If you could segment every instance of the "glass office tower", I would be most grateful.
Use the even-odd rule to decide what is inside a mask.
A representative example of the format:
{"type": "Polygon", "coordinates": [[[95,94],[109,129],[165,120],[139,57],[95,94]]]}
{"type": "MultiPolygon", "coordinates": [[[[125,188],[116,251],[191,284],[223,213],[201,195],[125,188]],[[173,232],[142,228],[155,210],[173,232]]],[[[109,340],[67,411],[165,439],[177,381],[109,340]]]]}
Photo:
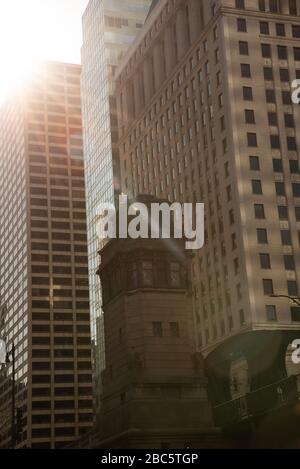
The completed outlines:
{"type": "Polygon", "coordinates": [[[129,0],[125,2],[121,0],[90,0],[83,18],[82,78],[82,98],[83,110],[85,167],[87,198],[87,216],[90,296],[92,323],[92,336],[94,343],[94,364],[96,381],[96,386],[100,385],[100,374],[105,365],[103,323],[101,307],[101,286],[96,274],[99,264],[99,255],[100,243],[96,232],[98,206],[102,202],[114,202],[115,194],[119,192],[119,169],[117,143],[117,119],[113,94],[113,78],[116,67],[121,58],[133,42],[143,25],[151,4],[151,0],[129,0]]]}

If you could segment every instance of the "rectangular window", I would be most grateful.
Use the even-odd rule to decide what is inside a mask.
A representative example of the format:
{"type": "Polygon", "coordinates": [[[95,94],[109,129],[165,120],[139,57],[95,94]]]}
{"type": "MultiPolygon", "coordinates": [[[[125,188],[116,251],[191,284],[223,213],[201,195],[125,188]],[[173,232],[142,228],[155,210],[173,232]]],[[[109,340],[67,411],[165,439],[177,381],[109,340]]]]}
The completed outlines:
{"type": "Polygon", "coordinates": [[[251,69],[250,64],[241,64],[241,77],[247,78],[251,78],[251,69]]]}
{"type": "Polygon", "coordinates": [[[288,220],[288,210],[287,206],[278,206],[278,211],[279,219],[282,220],[286,220],[284,221],[288,220]]]}
{"type": "Polygon", "coordinates": [[[267,89],[266,92],[266,102],[269,103],[275,103],[276,101],[275,91],[272,89],[267,89]]]}
{"type": "Polygon", "coordinates": [[[278,197],[282,197],[285,196],[286,192],[285,191],[285,186],[284,182],[275,182],[275,186],[276,194],[278,197]]]}
{"type": "Polygon", "coordinates": [[[266,305],[266,317],[268,322],[273,322],[277,321],[277,317],[276,308],[274,305],[266,305]]]}
{"type": "Polygon", "coordinates": [[[260,22],[260,33],[265,35],[269,35],[269,23],[267,22],[260,22]]]}
{"type": "Polygon", "coordinates": [[[296,281],[287,281],[287,285],[288,295],[293,297],[297,297],[299,293],[298,292],[298,286],[296,281]]]}
{"type": "Polygon", "coordinates": [[[300,183],[293,183],[292,185],[293,195],[294,197],[299,198],[300,196],[300,183]]]}
{"type": "Polygon", "coordinates": [[[281,23],[277,23],[276,26],[276,32],[277,36],[285,36],[285,24],[281,23]]]}
{"type": "Polygon", "coordinates": [[[258,219],[265,219],[265,214],[264,205],[262,204],[255,204],[254,206],[255,218],[258,219]]]}
{"type": "Polygon", "coordinates": [[[270,279],[263,279],[263,287],[264,295],[270,295],[274,294],[273,285],[273,281],[270,279]]]}
{"type": "Polygon", "coordinates": [[[261,269],[271,269],[271,265],[270,256],[269,254],[260,254],[260,261],[261,269]]]}
{"type": "Polygon", "coordinates": [[[245,110],[245,123],[248,124],[255,124],[255,115],[254,110],[245,110]]]}
{"type": "Polygon", "coordinates": [[[295,265],[294,256],[292,255],[284,255],[284,260],[285,270],[290,271],[294,271],[295,269],[295,265]]]}
{"type": "Polygon", "coordinates": [[[261,49],[262,57],[265,58],[271,58],[271,45],[269,44],[261,44],[261,49]]]}
{"type": "Polygon", "coordinates": [[[267,81],[273,81],[274,78],[273,71],[272,67],[265,67],[263,68],[264,76],[264,80],[267,81]]]}
{"type": "Polygon", "coordinates": [[[240,32],[247,32],[247,24],[246,19],[240,18],[238,18],[237,21],[237,31],[240,32]]]}
{"type": "Polygon", "coordinates": [[[298,25],[292,25],[292,34],[294,38],[300,38],[300,26],[298,25]]]}
{"type": "Polygon", "coordinates": [[[257,240],[259,244],[268,244],[268,239],[267,230],[265,229],[257,229],[257,240]]]}
{"type": "Polygon", "coordinates": [[[249,160],[250,170],[254,171],[258,171],[260,170],[260,166],[259,157],[257,156],[249,156],[249,160]]]}
{"type": "Polygon", "coordinates": [[[285,46],[279,46],[277,47],[278,53],[278,59],[281,60],[287,60],[288,56],[287,51],[287,47],[285,46]]]}
{"type": "Polygon", "coordinates": [[[262,184],[260,180],[252,180],[252,193],[256,195],[262,195],[263,193],[262,188],[262,184]]]}
{"type": "Polygon", "coordinates": [[[279,135],[271,135],[270,138],[270,144],[272,149],[280,149],[281,147],[280,143],[280,139],[279,135]]]}
{"type": "Polygon", "coordinates": [[[299,164],[298,160],[289,160],[289,162],[290,170],[291,174],[299,174],[299,164]]]}
{"type": "Polygon", "coordinates": [[[249,55],[249,47],[248,42],[244,41],[239,41],[239,51],[240,55],[249,55]]]}
{"type": "Polygon", "coordinates": [[[280,68],[280,78],[281,82],[282,82],[286,83],[290,81],[289,70],[284,68],[280,68]]]}
{"type": "Polygon", "coordinates": [[[291,234],[290,230],[281,230],[281,237],[282,245],[285,246],[291,246],[292,244],[291,234]]]}
{"type": "Polygon", "coordinates": [[[256,147],[258,146],[257,141],[257,137],[256,133],[247,133],[247,143],[249,147],[256,147]]]}
{"type": "Polygon", "coordinates": [[[272,126],[278,126],[278,121],[276,112],[270,112],[268,113],[268,117],[269,125],[272,126]]]}
{"type": "Polygon", "coordinates": [[[300,307],[291,307],[291,320],[294,322],[300,322],[300,307]]]}

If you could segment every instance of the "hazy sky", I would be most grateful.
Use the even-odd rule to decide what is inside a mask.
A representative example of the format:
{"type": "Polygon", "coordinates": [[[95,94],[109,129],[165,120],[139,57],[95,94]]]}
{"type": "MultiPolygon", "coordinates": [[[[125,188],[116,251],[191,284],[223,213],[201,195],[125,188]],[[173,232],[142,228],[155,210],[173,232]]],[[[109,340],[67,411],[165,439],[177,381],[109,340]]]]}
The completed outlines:
{"type": "Polygon", "coordinates": [[[89,0],[0,0],[0,56],[3,57],[13,56],[17,59],[20,54],[23,58],[27,53],[31,57],[40,58],[53,60],[75,62],[76,63],[80,61],[80,49],[82,40],[81,29],[81,17],[89,0]]]}

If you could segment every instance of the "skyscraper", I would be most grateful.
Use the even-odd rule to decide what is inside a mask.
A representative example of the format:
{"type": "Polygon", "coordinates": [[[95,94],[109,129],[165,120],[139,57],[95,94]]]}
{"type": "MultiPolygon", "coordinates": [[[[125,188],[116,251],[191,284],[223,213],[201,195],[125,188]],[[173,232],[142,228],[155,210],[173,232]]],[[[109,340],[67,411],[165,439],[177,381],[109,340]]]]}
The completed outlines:
{"type": "Polygon", "coordinates": [[[82,94],[83,110],[85,167],[87,198],[87,216],[89,268],[90,302],[92,322],[92,337],[94,344],[94,368],[97,388],[100,384],[100,374],[105,365],[103,320],[101,308],[102,303],[100,282],[96,274],[99,261],[98,252],[100,248],[100,242],[97,235],[98,208],[100,203],[114,202],[114,194],[120,192],[118,148],[116,144],[117,140],[117,126],[115,104],[113,93],[113,78],[116,67],[121,57],[131,44],[142,27],[150,6],[151,0],[129,0],[125,2],[121,0],[90,0],[83,18],[82,79],[82,94]]]}
{"type": "Polygon", "coordinates": [[[85,198],[80,97],[80,76],[81,70],[79,66],[59,63],[40,63],[38,72],[19,94],[2,106],[0,114],[0,287],[2,316],[0,336],[6,339],[9,351],[15,346],[15,373],[13,377],[12,363],[2,367],[0,383],[0,410],[1,414],[0,447],[10,447],[14,438],[17,447],[46,448],[63,447],[90,428],[93,420],[89,302],[88,283],[85,198]],[[11,407],[13,391],[15,391],[15,409],[19,422],[16,435],[12,435],[11,407]]]}
{"type": "Polygon", "coordinates": [[[273,295],[299,296],[300,183],[299,162],[300,108],[292,102],[292,81],[300,76],[300,1],[238,1],[162,0],[153,4],[153,9],[141,34],[116,71],[116,92],[119,127],[119,142],[122,191],[132,197],[147,193],[173,201],[205,203],[205,247],[196,253],[193,264],[194,312],[198,346],[206,356],[214,357],[213,350],[221,350],[215,356],[220,374],[212,397],[218,402],[238,397],[271,380],[281,379],[293,367],[282,365],[289,358],[288,345],[299,333],[300,309],[287,298],[274,298],[273,295]],[[253,348],[259,349],[261,354],[253,354],[253,348]],[[226,391],[223,385],[226,374],[226,391]]]}

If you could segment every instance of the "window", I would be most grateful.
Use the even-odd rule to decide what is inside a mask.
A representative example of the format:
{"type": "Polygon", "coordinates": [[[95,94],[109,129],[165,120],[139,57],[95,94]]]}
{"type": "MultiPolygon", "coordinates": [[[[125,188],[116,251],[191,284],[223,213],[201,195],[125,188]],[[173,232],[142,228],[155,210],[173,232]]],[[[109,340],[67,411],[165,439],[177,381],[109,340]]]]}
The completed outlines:
{"type": "Polygon", "coordinates": [[[265,67],[263,68],[264,76],[264,80],[267,81],[273,81],[274,78],[273,73],[273,69],[270,67],[265,67]]]}
{"type": "Polygon", "coordinates": [[[300,322],[300,307],[291,307],[291,320],[294,322],[300,322]]]}
{"type": "Polygon", "coordinates": [[[247,143],[249,147],[256,147],[258,146],[257,141],[257,137],[256,133],[247,133],[247,143]]]}
{"type": "Polygon", "coordinates": [[[282,220],[288,220],[288,210],[287,206],[278,206],[278,211],[279,219],[282,220]]]}
{"type": "Polygon", "coordinates": [[[289,151],[297,151],[297,147],[296,138],[294,137],[287,137],[287,147],[289,151]]]}
{"type": "Polygon", "coordinates": [[[292,34],[294,38],[300,38],[300,26],[298,25],[292,25],[292,34]]]}
{"type": "Polygon", "coordinates": [[[250,170],[254,171],[258,171],[260,170],[260,166],[259,157],[257,156],[249,156],[249,160],[250,170]]]}
{"type": "Polygon", "coordinates": [[[294,256],[292,255],[284,255],[284,260],[285,270],[290,271],[294,271],[295,269],[295,265],[294,256]]]}
{"type": "Polygon", "coordinates": [[[252,180],[252,193],[256,195],[262,195],[263,191],[262,190],[262,184],[260,180],[252,180]]]}
{"type": "Polygon", "coordinates": [[[300,183],[294,183],[292,184],[293,196],[298,198],[299,196],[300,198],[300,183]]]}
{"type": "Polygon", "coordinates": [[[258,0],[259,8],[260,11],[266,11],[265,0],[258,0]]]}
{"type": "Polygon", "coordinates": [[[276,112],[270,112],[268,113],[268,117],[269,125],[272,126],[276,126],[278,125],[278,121],[276,112]]]}
{"type": "Polygon", "coordinates": [[[270,144],[272,149],[279,149],[281,148],[280,143],[280,139],[279,135],[271,135],[270,138],[270,144]]]}
{"type": "Polygon", "coordinates": [[[253,101],[253,97],[252,88],[250,87],[243,87],[243,99],[247,101],[253,101]]]}
{"type": "Polygon", "coordinates": [[[255,218],[258,219],[265,219],[265,215],[264,206],[263,204],[255,204],[254,206],[255,218]]]}
{"type": "Polygon", "coordinates": [[[280,78],[281,82],[289,82],[290,80],[289,74],[289,70],[284,68],[280,68],[280,78]]]}
{"type": "Polygon", "coordinates": [[[266,92],[266,102],[269,103],[275,103],[276,101],[275,91],[272,89],[267,89],[266,92]]]}
{"type": "Polygon", "coordinates": [[[296,0],[289,0],[289,12],[292,16],[293,15],[297,16],[298,14],[297,5],[296,0]]]}
{"type": "Polygon", "coordinates": [[[291,93],[290,91],[282,91],[282,101],[284,105],[288,105],[292,104],[291,93]]]}
{"type": "Polygon", "coordinates": [[[240,55],[249,55],[249,49],[248,42],[244,41],[239,41],[239,51],[240,55]]]}
{"type": "Polygon", "coordinates": [[[275,13],[279,13],[279,11],[278,0],[269,0],[269,2],[270,12],[275,13]]]}
{"type": "Polygon", "coordinates": [[[238,18],[237,21],[237,31],[240,32],[247,32],[247,26],[246,19],[240,18],[238,18]]]}
{"type": "Polygon", "coordinates": [[[257,240],[259,244],[268,244],[268,240],[267,231],[266,229],[257,229],[257,240]]]}
{"type": "Polygon", "coordinates": [[[274,294],[273,285],[273,281],[270,279],[263,279],[263,287],[264,295],[270,295],[274,294]]]}
{"type": "Polygon", "coordinates": [[[272,322],[278,321],[277,320],[277,316],[276,307],[273,305],[266,305],[266,315],[267,321],[272,322]]]}
{"type": "Polygon", "coordinates": [[[289,160],[290,172],[293,174],[299,174],[299,164],[298,160],[289,160]]]}
{"type": "Polygon", "coordinates": [[[284,182],[275,182],[275,185],[276,195],[280,197],[285,196],[285,186],[284,182]]]}
{"type": "Polygon", "coordinates": [[[292,243],[291,234],[290,230],[281,230],[281,237],[282,245],[285,246],[290,246],[292,243]]]}
{"type": "Polygon", "coordinates": [[[297,297],[298,295],[298,289],[297,282],[295,281],[287,281],[287,285],[288,295],[293,297],[297,297]]]}
{"type": "Polygon", "coordinates": [[[279,60],[287,60],[288,56],[287,51],[287,47],[285,46],[279,46],[277,47],[278,55],[279,60]]]}
{"type": "Polygon", "coordinates": [[[269,254],[260,254],[260,264],[262,269],[271,269],[271,265],[270,256],[269,254]]]}
{"type": "Polygon", "coordinates": [[[300,221],[300,207],[296,207],[295,210],[295,216],[297,221],[300,221]]]}
{"type": "Polygon", "coordinates": [[[277,23],[276,26],[276,32],[277,36],[285,36],[285,24],[279,23],[277,23]]]}
{"type": "Polygon", "coordinates": [[[269,44],[261,44],[261,49],[262,57],[265,58],[271,58],[271,45],[269,44]]]}
{"type": "Polygon", "coordinates": [[[152,325],[153,333],[154,337],[162,337],[163,335],[162,323],[160,322],[153,322],[152,325]]]}
{"type": "Polygon", "coordinates": [[[267,22],[260,22],[260,33],[262,34],[269,35],[269,23],[267,22]]]}
{"type": "Polygon", "coordinates": [[[298,47],[294,47],[294,60],[296,61],[300,61],[300,48],[298,47]]]}
{"type": "Polygon", "coordinates": [[[250,124],[255,124],[255,115],[253,110],[245,110],[245,123],[250,124]]]}
{"type": "Polygon", "coordinates": [[[251,78],[251,71],[250,64],[241,64],[241,76],[245,78],[251,78]]]}
{"type": "Polygon", "coordinates": [[[294,118],[293,114],[285,113],[284,116],[285,126],[289,128],[294,128],[295,124],[294,122],[294,118]]]}
{"type": "Polygon", "coordinates": [[[245,5],[244,0],[236,0],[235,3],[237,9],[245,9],[245,5]]]}

